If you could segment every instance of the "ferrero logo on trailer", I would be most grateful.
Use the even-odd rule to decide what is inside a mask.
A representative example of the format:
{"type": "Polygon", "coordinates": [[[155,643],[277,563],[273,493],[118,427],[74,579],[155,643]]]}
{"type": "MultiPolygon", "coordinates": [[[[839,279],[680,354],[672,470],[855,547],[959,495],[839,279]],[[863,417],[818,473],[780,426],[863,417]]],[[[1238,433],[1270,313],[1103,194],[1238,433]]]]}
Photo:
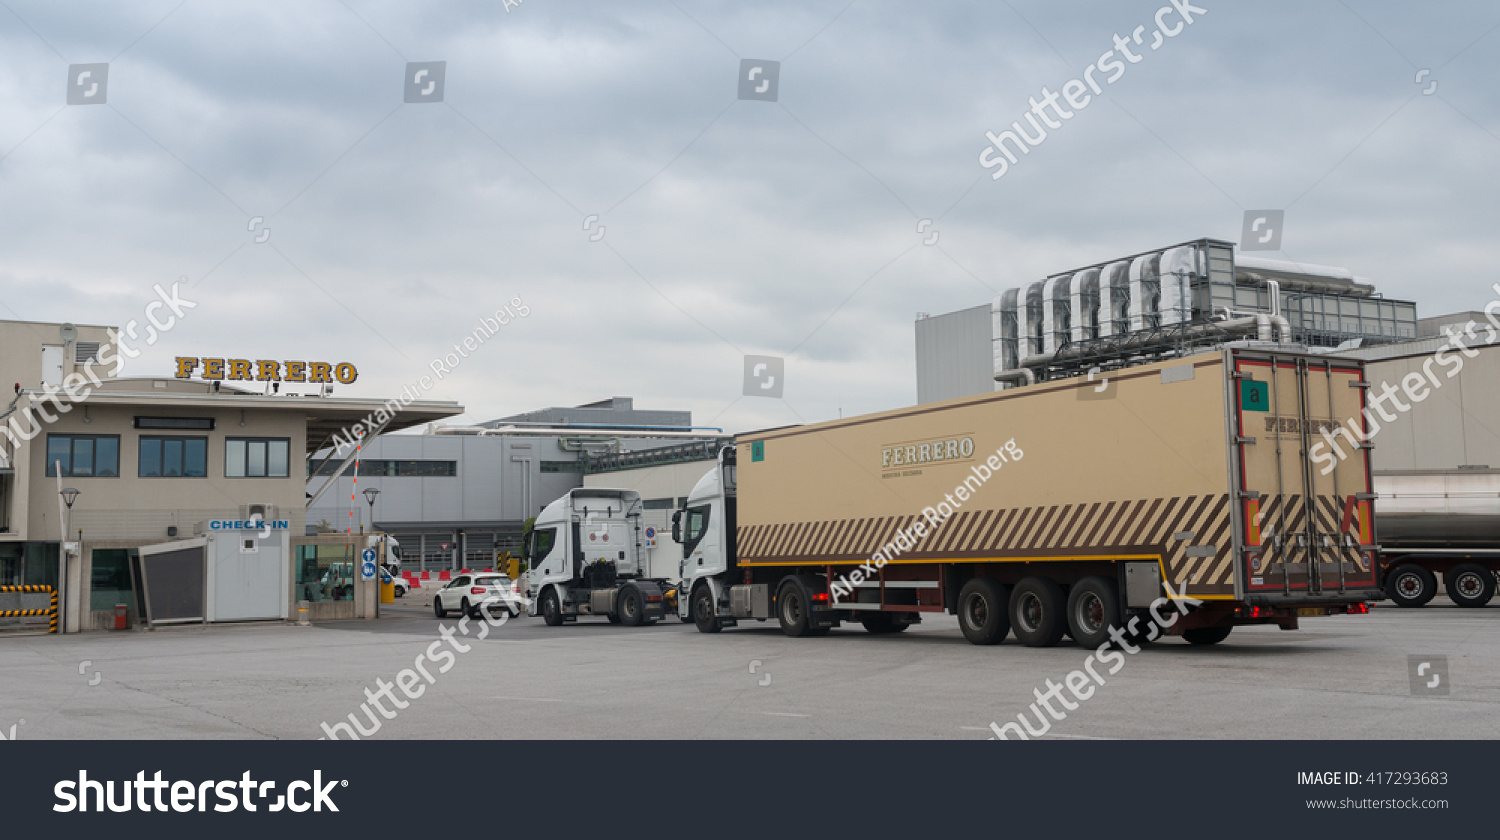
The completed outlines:
{"type": "Polygon", "coordinates": [[[186,357],[175,357],[175,377],[190,380],[201,365],[200,379],[215,381],[260,381],[350,384],[357,380],[358,372],[353,364],[346,362],[331,364],[326,362],[284,361],[186,357]]]}
{"type": "Polygon", "coordinates": [[[971,458],[975,449],[972,437],[965,436],[931,441],[909,443],[882,448],[882,468],[964,460],[971,458]]]}

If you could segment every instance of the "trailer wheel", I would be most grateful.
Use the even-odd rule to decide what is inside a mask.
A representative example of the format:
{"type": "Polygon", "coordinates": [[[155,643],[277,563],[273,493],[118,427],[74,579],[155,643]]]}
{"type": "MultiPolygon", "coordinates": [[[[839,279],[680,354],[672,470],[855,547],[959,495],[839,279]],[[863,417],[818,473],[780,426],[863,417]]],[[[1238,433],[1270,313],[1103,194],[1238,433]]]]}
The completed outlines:
{"type": "Polygon", "coordinates": [[[704,583],[695,590],[690,602],[692,619],[701,633],[717,633],[723,628],[717,616],[717,609],[710,586],[704,583]]]}
{"type": "Polygon", "coordinates": [[[1415,563],[1408,563],[1399,566],[1388,574],[1385,586],[1386,595],[1399,607],[1418,607],[1427,603],[1435,596],[1437,589],[1436,578],[1432,571],[1415,563]]]}
{"type": "Polygon", "coordinates": [[[1196,628],[1184,630],[1182,634],[1185,641],[1192,645],[1213,645],[1222,642],[1231,634],[1233,626],[1215,626],[1217,627],[1196,628]]]}
{"type": "Polygon", "coordinates": [[[549,588],[543,595],[540,604],[545,623],[549,626],[560,626],[564,620],[560,607],[555,589],[549,588]]]}
{"type": "Polygon", "coordinates": [[[1060,586],[1049,578],[1029,577],[1017,584],[1012,591],[1009,603],[1010,622],[1018,640],[1028,647],[1048,647],[1056,645],[1062,636],[1065,623],[1066,599],[1060,586]]]}
{"type": "Polygon", "coordinates": [[[1488,603],[1495,594],[1496,580],[1494,573],[1482,565],[1474,563],[1466,563],[1455,567],[1444,576],[1449,598],[1456,604],[1463,607],[1481,607],[1488,603]]]}
{"type": "Polygon", "coordinates": [[[1071,588],[1068,598],[1066,615],[1071,637],[1082,647],[1094,649],[1110,641],[1110,628],[1123,626],[1117,585],[1114,581],[1098,576],[1089,576],[1080,581],[1071,588]]]}
{"type": "Polygon", "coordinates": [[[1012,629],[1009,614],[1009,588],[988,578],[972,578],[962,587],[957,600],[957,612],[963,634],[970,643],[978,645],[990,645],[1000,643],[1012,629]]]}
{"type": "Polygon", "coordinates": [[[777,597],[777,614],[781,629],[784,634],[791,637],[805,637],[826,635],[828,628],[818,628],[813,626],[812,616],[805,589],[795,580],[789,580],[783,584],[777,597]]]}
{"type": "Polygon", "coordinates": [[[617,605],[617,613],[622,624],[626,626],[641,626],[643,619],[643,612],[640,593],[633,585],[623,589],[618,596],[617,605]]]}

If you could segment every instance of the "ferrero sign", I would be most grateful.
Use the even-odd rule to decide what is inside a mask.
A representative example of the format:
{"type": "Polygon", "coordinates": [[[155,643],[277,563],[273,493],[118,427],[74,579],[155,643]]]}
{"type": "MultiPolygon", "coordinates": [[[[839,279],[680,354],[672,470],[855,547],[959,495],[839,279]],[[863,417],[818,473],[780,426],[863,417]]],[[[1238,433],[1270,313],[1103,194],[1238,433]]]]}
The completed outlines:
{"type": "Polygon", "coordinates": [[[313,361],[286,361],[188,357],[175,357],[175,377],[181,379],[191,379],[196,375],[203,380],[218,381],[242,381],[350,384],[357,380],[358,372],[354,365],[348,362],[332,363],[313,361]]]}

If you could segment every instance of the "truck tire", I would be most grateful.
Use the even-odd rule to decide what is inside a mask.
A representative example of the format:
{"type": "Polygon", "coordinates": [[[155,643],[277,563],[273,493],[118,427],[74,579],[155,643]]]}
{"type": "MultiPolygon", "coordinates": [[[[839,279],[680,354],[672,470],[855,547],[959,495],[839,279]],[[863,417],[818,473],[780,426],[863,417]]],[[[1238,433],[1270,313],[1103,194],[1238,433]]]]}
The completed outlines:
{"type": "Polygon", "coordinates": [[[606,616],[610,624],[620,624],[620,619],[618,615],[610,614],[606,616]]]}
{"type": "Polygon", "coordinates": [[[1182,636],[1189,644],[1202,646],[1218,644],[1226,639],[1230,634],[1233,628],[1232,626],[1215,626],[1217,627],[1196,628],[1184,630],[1182,636]]]}
{"type": "Polygon", "coordinates": [[[963,634],[970,643],[977,645],[999,644],[1011,630],[1009,611],[1010,592],[1008,587],[987,578],[973,578],[964,584],[958,596],[956,609],[963,634]]]}
{"type": "Polygon", "coordinates": [[[1110,628],[1123,626],[1118,588],[1114,581],[1100,576],[1089,576],[1080,581],[1071,588],[1067,601],[1066,615],[1071,637],[1082,647],[1096,649],[1111,640],[1110,628]]]}
{"type": "Polygon", "coordinates": [[[717,608],[710,585],[704,584],[695,589],[690,602],[691,616],[699,631],[703,633],[718,633],[723,628],[716,614],[717,608]]]}
{"type": "Polygon", "coordinates": [[[776,603],[778,620],[783,634],[792,637],[806,637],[827,635],[828,628],[818,628],[813,626],[810,604],[805,588],[795,580],[790,580],[782,584],[776,603]]]}
{"type": "Polygon", "coordinates": [[[616,610],[621,624],[632,627],[639,626],[643,623],[644,615],[641,593],[633,586],[627,586],[621,590],[617,599],[616,610]]]}
{"type": "Polygon", "coordinates": [[[1009,611],[1010,623],[1018,640],[1028,647],[1052,647],[1062,638],[1066,617],[1066,599],[1060,586],[1049,578],[1037,577],[1027,577],[1014,587],[1009,600],[1009,611]]]}
{"type": "Polygon", "coordinates": [[[1435,596],[1437,589],[1436,577],[1432,571],[1416,563],[1407,563],[1399,566],[1388,573],[1385,584],[1385,593],[1399,607],[1418,607],[1426,604],[1435,596]]]}
{"type": "Polygon", "coordinates": [[[1449,598],[1457,605],[1463,607],[1481,607],[1488,603],[1495,594],[1496,580],[1494,573],[1484,566],[1476,563],[1465,563],[1455,567],[1444,576],[1449,598]]]}
{"type": "Polygon", "coordinates": [[[555,588],[549,588],[541,597],[540,610],[547,626],[560,626],[564,622],[555,588]]]}

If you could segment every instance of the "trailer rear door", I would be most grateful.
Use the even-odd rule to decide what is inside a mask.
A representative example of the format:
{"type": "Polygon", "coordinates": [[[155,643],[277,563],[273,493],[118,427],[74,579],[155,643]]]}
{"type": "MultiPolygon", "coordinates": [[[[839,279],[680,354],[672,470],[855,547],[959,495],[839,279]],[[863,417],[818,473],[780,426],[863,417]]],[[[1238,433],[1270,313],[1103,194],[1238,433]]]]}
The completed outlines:
{"type": "Polygon", "coordinates": [[[1363,363],[1334,357],[1236,353],[1232,397],[1240,431],[1234,445],[1239,461],[1241,531],[1245,545],[1239,561],[1244,593],[1296,597],[1358,594],[1376,589],[1368,447],[1361,442],[1365,439],[1363,363]]]}

